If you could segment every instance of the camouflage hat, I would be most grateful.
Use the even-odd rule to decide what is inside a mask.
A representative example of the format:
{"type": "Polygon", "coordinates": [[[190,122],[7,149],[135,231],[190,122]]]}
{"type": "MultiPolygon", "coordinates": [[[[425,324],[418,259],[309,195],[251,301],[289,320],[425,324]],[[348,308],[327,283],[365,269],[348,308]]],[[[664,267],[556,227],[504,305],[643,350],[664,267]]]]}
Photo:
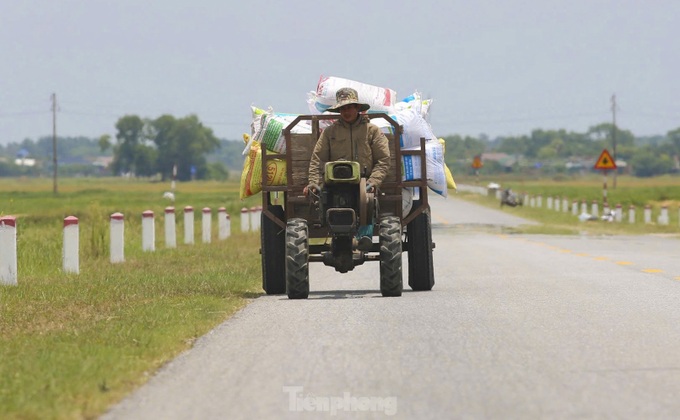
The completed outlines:
{"type": "Polygon", "coordinates": [[[328,109],[328,111],[333,112],[339,112],[339,108],[351,104],[355,104],[359,105],[359,111],[362,112],[367,111],[370,107],[370,105],[363,103],[359,102],[358,94],[356,90],[352,88],[346,87],[339,89],[336,93],[336,105],[328,109]]]}

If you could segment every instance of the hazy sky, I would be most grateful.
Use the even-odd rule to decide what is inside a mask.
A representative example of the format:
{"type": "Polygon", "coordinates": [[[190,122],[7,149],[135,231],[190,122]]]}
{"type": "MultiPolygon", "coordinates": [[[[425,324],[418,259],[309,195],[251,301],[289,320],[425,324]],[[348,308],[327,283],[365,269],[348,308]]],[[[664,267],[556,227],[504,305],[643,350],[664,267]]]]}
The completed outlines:
{"type": "Polygon", "coordinates": [[[535,128],[585,131],[592,125],[611,121],[611,95],[617,94],[617,123],[637,135],[663,134],[680,126],[680,0],[494,0],[385,1],[381,0],[308,1],[296,0],[0,0],[0,144],[52,135],[51,94],[56,93],[58,102],[57,133],[61,136],[114,136],[116,119],[129,113],[153,119],[165,113],[180,117],[195,113],[219,138],[238,139],[249,130],[251,105],[288,113],[307,113],[306,93],[315,89],[320,75],[341,77],[396,90],[400,99],[417,90],[434,99],[430,119],[435,135],[527,135],[535,128]]]}

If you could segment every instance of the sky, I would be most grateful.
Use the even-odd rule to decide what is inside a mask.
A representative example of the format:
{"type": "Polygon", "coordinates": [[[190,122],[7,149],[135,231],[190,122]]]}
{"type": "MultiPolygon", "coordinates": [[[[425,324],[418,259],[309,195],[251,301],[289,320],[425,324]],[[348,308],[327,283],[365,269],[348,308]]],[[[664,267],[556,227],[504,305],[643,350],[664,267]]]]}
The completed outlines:
{"type": "Polygon", "coordinates": [[[58,136],[98,138],[106,133],[115,138],[115,122],[125,114],[154,119],[167,113],[178,118],[194,114],[219,138],[237,140],[250,130],[251,106],[287,113],[308,113],[307,93],[315,90],[322,74],[395,90],[400,100],[416,91],[433,100],[428,118],[435,135],[509,136],[530,134],[533,129],[563,129],[585,133],[591,126],[612,121],[612,95],[616,96],[616,123],[637,136],[664,134],[680,126],[680,1],[674,0],[435,0],[406,1],[366,0],[325,1],[301,0],[0,0],[0,145],[52,135],[52,93],[57,99],[56,128],[58,136]]]}

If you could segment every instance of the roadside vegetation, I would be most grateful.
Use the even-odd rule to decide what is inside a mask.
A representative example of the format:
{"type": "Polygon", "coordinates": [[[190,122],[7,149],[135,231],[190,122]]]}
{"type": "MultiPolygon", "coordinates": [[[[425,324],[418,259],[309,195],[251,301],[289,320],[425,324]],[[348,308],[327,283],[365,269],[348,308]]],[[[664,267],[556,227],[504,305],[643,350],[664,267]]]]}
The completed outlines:
{"type": "MultiPolygon", "coordinates": [[[[18,286],[0,286],[0,412],[3,418],[39,419],[54,418],[93,418],[141,384],[162,365],[190,347],[195,339],[206,333],[261,293],[259,237],[256,233],[239,233],[238,218],[232,217],[232,237],[218,242],[215,233],[209,245],[200,242],[200,217],[195,221],[196,244],[183,245],[181,216],[177,218],[178,242],[177,249],[165,249],[162,226],[163,208],[172,204],[162,198],[165,184],[116,179],[70,179],[61,181],[58,196],[53,196],[51,180],[42,179],[18,179],[0,184],[0,214],[17,216],[18,286]],[[80,218],[80,275],[65,274],[61,271],[62,233],[63,217],[74,215],[80,218]],[[125,263],[109,263],[109,215],[114,212],[125,213],[125,263]],[[141,252],[141,212],[152,209],[156,216],[156,252],[141,252]]],[[[175,206],[179,210],[186,206],[219,208],[224,205],[230,215],[238,215],[241,207],[255,205],[256,201],[239,201],[237,183],[193,182],[178,184],[175,206]]]]}
{"type": "MultiPolygon", "coordinates": [[[[680,205],[680,178],[676,176],[665,176],[650,178],[640,178],[629,176],[618,176],[615,189],[613,185],[613,178],[611,173],[608,177],[607,197],[611,208],[620,203],[625,214],[621,222],[590,221],[582,223],[571,211],[572,199],[579,202],[578,213],[581,214],[581,201],[586,200],[588,212],[590,212],[592,200],[597,200],[599,204],[599,213],[602,214],[602,205],[604,181],[603,176],[592,175],[567,177],[561,176],[545,179],[533,179],[515,175],[457,176],[456,183],[486,187],[490,183],[498,183],[502,188],[510,188],[517,193],[526,192],[532,196],[543,195],[543,208],[531,207],[526,202],[523,206],[513,207],[504,206],[502,210],[542,223],[537,226],[526,226],[516,230],[519,233],[572,234],[606,234],[610,235],[623,234],[635,235],[644,234],[667,234],[680,236],[680,223],[678,216],[680,205]],[[569,212],[546,209],[547,196],[568,198],[569,212]],[[656,218],[662,206],[668,206],[669,225],[660,225],[656,223],[656,218]],[[643,214],[645,205],[650,205],[653,215],[652,224],[644,224],[643,214]],[[631,205],[635,206],[636,224],[629,223],[627,213],[631,205]]],[[[453,194],[457,197],[493,208],[500,208],[500,201],[494,197],[462,192],[453,194]]]]}

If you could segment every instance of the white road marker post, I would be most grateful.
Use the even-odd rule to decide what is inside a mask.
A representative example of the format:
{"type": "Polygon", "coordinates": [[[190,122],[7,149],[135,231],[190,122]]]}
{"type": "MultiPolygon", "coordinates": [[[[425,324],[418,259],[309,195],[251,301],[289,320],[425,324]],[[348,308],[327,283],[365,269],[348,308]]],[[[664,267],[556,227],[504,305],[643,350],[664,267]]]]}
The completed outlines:
{"type": "Polygon", "coordinates": [[[63,272],[68,273],[79,274],[79,222],[77,217],[73,216],[67,216],[63,222],[63,272]]]}
{"type": "Polygon", "coordinates": [[[628,216],[629,216],[628,220],[630,224],[634,224],[636,220],[635,206],[631,204],[629,207],[629,211],[628,216]]]}
{"type": "Polygon", "coordinates": [[[110,217],[110,263],[119,263],[124,262],[124,215],[118,212],[112,214],[110,217]]]}
{"type": "Polygon", "coordinates": [[[184,244],[194,244],[194,214],[192,206],[186,206],[184,209],[184,244]]]}
{"type": "Polygon", "coordinates": [[[230,222],[229,215],[224,207],[220,207],[218,210],[218,236],[219,240],[224,240],[230,236],[230,222]]]}
{"type": "Polygon", "coordinates": [[[175,207],[166,207],[164,211],[165,216],[164,221],[165,242],[166,248],[176,248],[176,230],[175,211],[175,207]]]}
{"type": "Polygon", "coordinates": [[[647,204],[644,208],[644,223],[647,224],[651,224],[652,222],[651,206],[647,204]]]}
{"type": "Polygon", "coordinates": [[[212,218],[211,209],[208,207],[204,207],[202,210],[202,243],[211,243],[211,233],[212,229],[211,222],[212,218]]]}
{"type": "Polygon", "coordinates": [[[0,218],[0,284],[5,285],[18,285],[17,262],[17,249],[16,218],[13,216],[4,216],[0,218]]]}
{"type": "Polygon", "coordinates": [[[155,249],[155,223],[154,212],[150,210],[147,210],[142,213],[142,251],[148,251],[153,252],[155,249]]]}
{"type": "Polygon", "coordinates": [[[250,221],[249,212],[248,208],[244,207],[241,210],[241,221],[240,219],[241,232],[245,232],[249,231],[250,227],[250,221]]]}

